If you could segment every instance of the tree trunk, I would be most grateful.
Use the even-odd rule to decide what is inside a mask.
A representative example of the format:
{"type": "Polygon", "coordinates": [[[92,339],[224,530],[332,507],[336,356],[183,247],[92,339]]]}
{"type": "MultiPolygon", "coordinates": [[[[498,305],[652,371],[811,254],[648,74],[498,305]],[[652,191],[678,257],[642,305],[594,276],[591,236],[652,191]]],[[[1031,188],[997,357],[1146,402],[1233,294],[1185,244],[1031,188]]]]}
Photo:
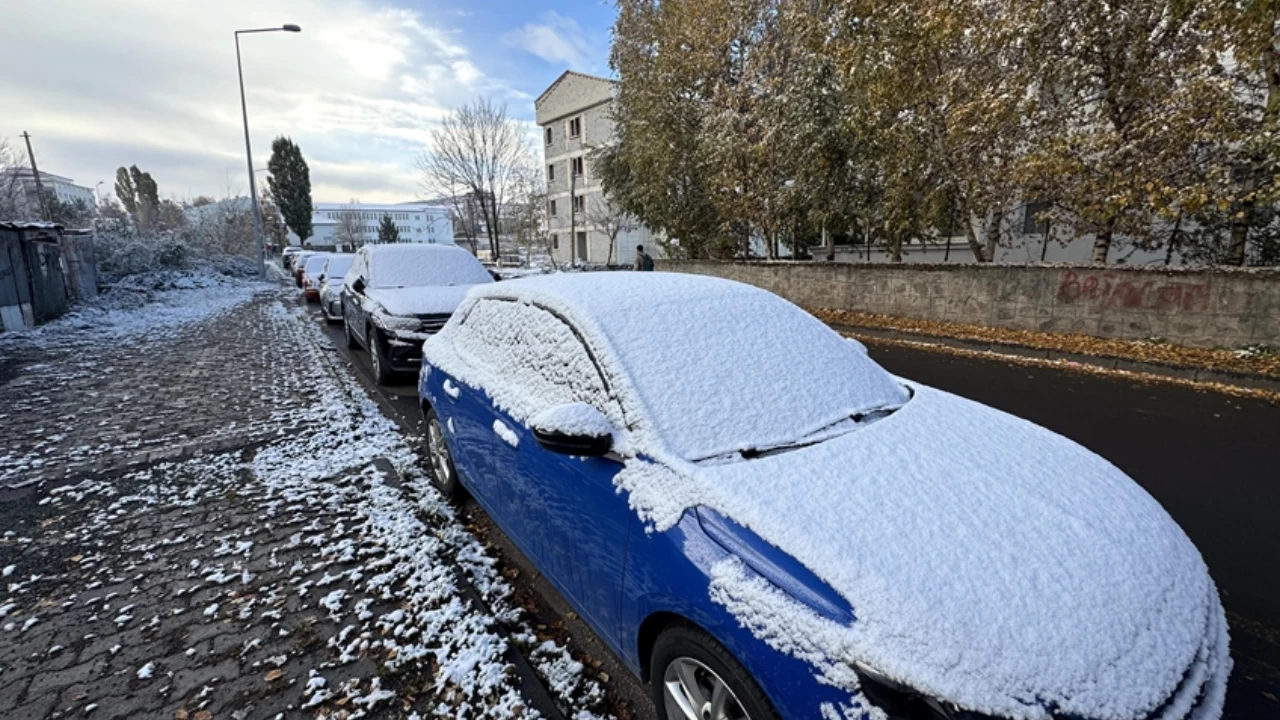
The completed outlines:
{"type": "Polygon", "coordinates": [[[1097,264],[1105,264],[1111,247],[1115,222],[1113,218],[1107,222],[1096,234],[1091,258],[1091,262],[1097,264]]]}
{"type": "Polygon", "coordinates": [[[965,224],[967,242],[976,261],[980,263],[990,262],[990,260],[985,254],[984,246],[979,242],[974,226],[975,217],[970,216],[965,224]]]}
{"type": "Polygon", "coordinates": [[[986,258],[986,262],[994,262],[1000,239],[1003,214],[999,212],[995,212],[992,217],[991,226],[987,234],[984,254],[986,258]]]}
{"type": "Polygon", "coordinates": [[[835,253],[834,238],[828,231],[824,222],[822,229],[823,244],[826,252],[826,260],[829,262],[833,262],[835,258],[835,253]]]}
{"type": "Polygon", "coordinates": [[[1235,208],[1236,212],[1231,221],[1231,227],[1230,240],[1224,260],[1224,264],[1234,266],[1240,266],[1244,264],[1250,224],[1249,220],[1254,204],[1253,200],[1245,200],[1235,208]]]}
{"type": "Polygon", "coordinates": [[[892,257],[892,262],[897,263],[902,263],[903,232],[896,232],[891,239],[892,257]]]}
{"type": "Polygon", "coordinates": [[[1174,253],[1176,249],[1180,227],[1183,217],[1181,213],[1178,216],[1167,244],[1166,253],[1164,263],[1166,266],[1170,265],[1174,253]]]}

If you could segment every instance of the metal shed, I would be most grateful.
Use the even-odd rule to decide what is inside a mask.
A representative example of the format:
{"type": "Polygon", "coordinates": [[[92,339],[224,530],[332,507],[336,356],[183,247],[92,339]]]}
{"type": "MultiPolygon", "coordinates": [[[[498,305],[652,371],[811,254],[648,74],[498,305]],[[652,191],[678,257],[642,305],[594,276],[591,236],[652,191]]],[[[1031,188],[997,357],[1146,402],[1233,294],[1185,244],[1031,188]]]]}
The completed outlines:
{"type": "Polygon", "coordinates": [[[65,269],[60,246],[62,229],[59,225],[43,222],[18,222],[0,221],[0,331],[24,329],[53,318],[66,311],[68,303],[65,269]]]}

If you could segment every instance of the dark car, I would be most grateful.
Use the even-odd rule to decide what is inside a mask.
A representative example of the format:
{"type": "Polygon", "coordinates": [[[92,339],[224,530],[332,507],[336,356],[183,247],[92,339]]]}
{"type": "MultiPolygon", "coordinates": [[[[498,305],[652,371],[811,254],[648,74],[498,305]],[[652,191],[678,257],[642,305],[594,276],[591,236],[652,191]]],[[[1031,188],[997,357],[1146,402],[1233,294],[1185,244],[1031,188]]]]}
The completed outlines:
{"type": "Polygon", "coordinates": [[[348,346],[353,349],[361,347],[368,349],[377,383],[388,384],[397,373],[418,372],[423,341],[444,326],[471,286],[493,282],[491,276],[473,255],[455,245],[415,244],[367,245],[358,251],[345,277],[341,294],[342,313],[348,346]]]}

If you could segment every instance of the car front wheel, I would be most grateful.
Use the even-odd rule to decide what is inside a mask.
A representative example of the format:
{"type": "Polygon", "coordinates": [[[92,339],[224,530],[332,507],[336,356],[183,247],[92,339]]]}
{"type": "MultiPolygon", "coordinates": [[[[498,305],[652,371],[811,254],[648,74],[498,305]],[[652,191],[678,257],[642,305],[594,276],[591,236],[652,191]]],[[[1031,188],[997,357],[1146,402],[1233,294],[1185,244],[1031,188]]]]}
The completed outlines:
{"type": "Polygon", "coordinates": [[[427,450],[430,463],[430,473],[433,485],[448,501],[458,501],[466,494],[458,479],[457,473],[448,448],[444,427],[434,409],[428,408],[424,412],[427,429],[427,450]]]}
{"type": "Polygon", "coordinates": [[[360,346],[357,340],[351,331],[351,326],[346,316],[345,309],[344,307],[342,312],[343,318],[344,332],[347,348],[352,350],[360,348],[360,346]]]}
{"type": "Polygon", "coordinates": [[[659,720],[779,720],[778,714],[760,687],[741,664],[717,641],[704,631],[688,625],[676,625],[663,632],[656,641],[651,659],[650,672],[652,696],[659,720]]]}
{"type": "Polygon", "coordinates": [[[374,327],[367,328],[366,338],[370,355],[371,367],[377,385],[387,385],[393,380],[393,374],[381,348],[382,344],[379,340],[378,332],[374,327]]]}

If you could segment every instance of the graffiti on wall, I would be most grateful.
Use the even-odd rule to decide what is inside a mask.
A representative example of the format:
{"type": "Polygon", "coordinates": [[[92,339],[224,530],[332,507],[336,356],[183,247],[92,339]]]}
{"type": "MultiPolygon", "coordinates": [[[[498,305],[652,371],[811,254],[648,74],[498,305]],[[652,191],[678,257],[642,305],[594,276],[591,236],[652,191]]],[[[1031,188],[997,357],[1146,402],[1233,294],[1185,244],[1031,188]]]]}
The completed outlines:
{"type": "Polygon", "coordinates": [[[1210,306],[1210,285],[1206,282],[1181,282],[1171,279],[1161,281],[1153,280],[1137,281],[1125,279],[1130,273],[1096,272],[1086,272],[1078,274],[1073,270],[1065,270],[1057,295],[1059,301],[1067,303],[1087,302],[1101,310],[1116,309],[1138,309],[1177,312],[1206,312],[1210,306]]]}

